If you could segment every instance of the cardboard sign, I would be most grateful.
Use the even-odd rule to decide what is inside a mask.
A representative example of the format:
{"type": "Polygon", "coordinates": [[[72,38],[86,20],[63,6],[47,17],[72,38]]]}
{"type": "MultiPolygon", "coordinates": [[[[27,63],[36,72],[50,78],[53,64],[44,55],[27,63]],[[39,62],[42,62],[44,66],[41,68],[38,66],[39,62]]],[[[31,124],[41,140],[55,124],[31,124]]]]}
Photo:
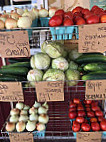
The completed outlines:
{"type": "Polygon", "coordinates": [[[37,96],[37,100],[40,102],[51,101],[64,101],[64,82],[62,81],[52,81],[48,82],[44,81],[46,82],[36,82],[35,84],[37,96]]]}
{"type": "Polygon", "coordinates": [[[102,100],[106,99],[106,80],[90,80],[86,81],[86,86],[85,99],[88,100],[102,100]]]}
{"type": "Polygon", "coordinates": [[[77,142],[101,142],[101,135],[102,137],[101,132],[78,132],[77,135],[77,142]]]}
{"type": "Polygon", "coordinates": [[[26,31],[10,31],[8,32],[0,32],[0,53],[1,57],[7,58],[22,57],[30,57],[30,48],[29,43],[28,32],[26,31]]]}
{"type": "Polygon", "coordinates": [[[7,102],[15,102],[19,101],[24,102],[24,98],[23,94],[22,85],[20,82],[0,82],[0,101],[7,102]]]}
{"type": "Polygon", "coordinates": [[[106,51],[106,23],[101,23],[97,24],[85,25],[79,26],[79,46],[78,44],[79,48],[79,53],[83,53],[96,52],[100,52],[102,53],[106,51]]]}
{"type": "Polygon", "coordinates": [[[31,133],[26,132],[24,133],[9,133],[10,141],[11,142],[34,142],[33,138],[33,134],[31,133]]]}

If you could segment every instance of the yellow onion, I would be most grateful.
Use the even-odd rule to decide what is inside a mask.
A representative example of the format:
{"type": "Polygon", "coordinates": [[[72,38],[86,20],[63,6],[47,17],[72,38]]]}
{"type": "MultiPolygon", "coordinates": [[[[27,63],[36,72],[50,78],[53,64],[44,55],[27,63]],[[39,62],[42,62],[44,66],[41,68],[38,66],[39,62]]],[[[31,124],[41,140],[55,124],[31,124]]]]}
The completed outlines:
{"type": "Polygon", "coordinates": [[[32,23],[32,22],[31,18],[27,17],[20,17],[17,24],[19,28],[30,28],[32,23]]]}
{"type": "Polygon", "coordinates": [[[55,7],[51,7],[49,10],[49,17],[50,17],[54,16],[56,11],[57,11],[57,8],[55,7]]]}
{"type": "Polygon", "coordinates": [[[42,131],[46,129],[44,128],[46,128],[44,124],[40,123],[39,122],[36,126],[38,127],[36,128],[38,131],[42,131]]]}
{"type": "Polygon", "coordinates": [[[6,29],[10,29],[17,28],[17,21],[15,19],[11,18],[7,18],[5,22],[5,25],[6,29]]]}
{"type": "Polygon", "coordinates": [[[35,102],[33,106],[36,108],[38,108],[42,105],[36,101],[35,102]]]}
{"type": "Polygon", "coordinates": [[[34,13],[36,18],[38,18],[39,12],[39,10],[34,8],[33,7],[31,11],[33,11],[33,13],[34,13]]]}
{"type": "Polygon", "coordinates": [[[39,10],[39,17],[47,17],[49,13],[48,10],[47,10],[43,8],[39,10]]]}
{"type": "Polygon", "coordinates": [[[47,114],[47,109],[44,107],[42,106],[38,108],[38,114],[47,114]]]}
{"type": "Polygon", "coordinates": [[[7,122],[6,127],[6,131],[11,132],[15,130],[15,123],[9,122],[7,122]]]}
{"type": "Polygon", "coordinates": [[[22,122],[18,122],[16,125],[16,128],[17,132],[21,132],[25,130],[25,122],[21,121],[22,122]]]}
{"type": "Polygon", "coordinates": [[[30,132],[30,131],[34,131],[36,127],[36,122],[28,120],[27,124],[26,125],[26,130],[30,132]]]}
{"type": "Polygon", "coordinates": [[[5,24],[5,22],[7,18],[3,17],[0,17],[0,21],[1,19],[5,24]]]}
{"type": "Polygon", "coordinates": [[[17,8],[16,9],[17,13],[20,15],[22,15],[24,13],[23,9],[17,8]]]}
{"type": "Polygon", "coordinates": [[[19,109],[15,108],[11,110],[10,113],[11,117],[13,115],[19,115],[20,111],[19,109]]]}
{"type": "Polygon", "coordinates": [[[37,109],[33,107],[29,109],[29,114],[36,114],[37,113],[37,109]]]}
{"type": "Polygon", "coordinates": [[[0,21],[0,29],[4,29],[5,24],[4,23],[1,19],[0,21]]]}
{"type": "Polygon", "coordinates": [[[39,122],[45,124],[47,124],[49,120],[49,119],[48,115],[44,114],[41,114],[38,119],[39,122]]]}
{"type": "Polygon", "coordinates": [[[10,15],[12,16],[10,17],[16,20],[20,19],[18,18],[21,17],[18,13],[11,13],[10,15]]]}
{"type": "Polygon", "coordinates": [[[29,116],[29,120],[34,121],[36,121],[37,123],[38,119],[38,115],[36,114],[32,114],[29,116]]]}
{"type": "Polygon", "coordinates": [[[24,105],[23,103],[17,103],[16,106],[16,108],[20,109],[19,110],[23,109],[24,105]]]}
{"type": "Polygon", "coordinates": [[[31,18],[32,21],[33,19],[32,14],[28,11],[29,12],[24,12],[22,15],[22,17],[27,17],[31,18]]]}
{"type": "Polygon", "coordinates": [[[19,119],[19,116],[17,115],[12,115],[10,118],[10,122],[17,123],[19,119]]]}
{"type": "Polygon", "coordinates": [[[49,107],[47,103],[46,101],[42,106],[46,108],[48,111],[49,107]]]}
{"type": "Polygon", "coordinates": [[[24,105],[23,111],[24,110],[29,110],[31,108],[27,105],[24,105]]]}
{"type": "Polygon", "coordinates": [[[20,115],[27,115],[28,113],[28,111],[26,110],[21,110],[20,115]]]}
{"type": "Polygon", "coordinates": [[[20,121],[27,122],[28,118],[28,116],[26,115],[20,115],[19,120],[20,121]]]}

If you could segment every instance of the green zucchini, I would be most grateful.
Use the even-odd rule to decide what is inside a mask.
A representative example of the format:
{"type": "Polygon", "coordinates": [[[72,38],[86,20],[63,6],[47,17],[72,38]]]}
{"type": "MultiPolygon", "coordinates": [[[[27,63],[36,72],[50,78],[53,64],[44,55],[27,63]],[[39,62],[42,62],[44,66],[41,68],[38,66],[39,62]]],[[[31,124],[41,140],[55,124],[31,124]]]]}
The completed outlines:
{"type": "Polygon", "coordinates": [[[10,68],[1,68],[0,70],[0,74],[5,74],[18,75],[24,75],[22,76],[27,75],[28,71],[28,68],[22,67],[12,67],[10,68]]]}
{"type": "Polygon", "coordinates": [[[30,62],[30,59],[28,58],[10,58],[9,57],[8,62],[12,64],[12,63],[23,62],[30,62]]]}
{"type": "Polygon", "coordinates": [[[26,78],[21,76],[11,75],[0,75],[0,81],[26,81],[26,78]]]}
{"type": "Polygon", "coordinates": [[[103,79],[101,80],[106,79],[106,71],[98,71],[96,72],[92,72],[82,76],[82,80],[98,80],[103,79]]]}
{"type": "Polygon", "coordinates": [[[79,57],[74,61],[77,61],[75,62],[79,64],[86,63],[98,62],[102,62],[106,63],[106,56],[97,54],[90,54],[88,55],[83,55],[79,57]]]}
{"type": "Polygon", "coordinates": [[[106,71],[106,63],[90,63],[86,65],[85,65],[83,69],[86,71],[104,71],[102,70],[106,71]]]}
{"type": "Polygon", "coordinates": [[[30,62],[18,62],[16,63],[11,64],[4,66],[2,66],[2,68],[6,68],[15,67],[25,67],[29,68],[30,66],[30,62]]]}

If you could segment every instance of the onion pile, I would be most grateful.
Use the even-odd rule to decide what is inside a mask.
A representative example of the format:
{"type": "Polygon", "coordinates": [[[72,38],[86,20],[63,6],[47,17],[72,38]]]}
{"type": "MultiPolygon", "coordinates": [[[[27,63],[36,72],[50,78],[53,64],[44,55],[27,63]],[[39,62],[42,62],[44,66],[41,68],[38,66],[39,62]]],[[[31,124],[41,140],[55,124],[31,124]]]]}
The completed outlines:
{"type": "Polygon", "coordinates": [[[49,107],[47,103],[48,102],[43,103],[42,105],[36,101],[35,102],[31,108],[29,106],[22,103],[18,103],[16,104],[16,108],[15,108],[10,111],[10,115],[9,122],[7,122],[6,126],[6,130],[9,132],[11,132],[15,130],[15,128],[17,132],[24,132],[22,131],[26,130],[30,132],[35,130],[40,131],[45,130],[46,126],[46,124],[47,124],[49,120],[49,116],[47,114],[49,107]]]}

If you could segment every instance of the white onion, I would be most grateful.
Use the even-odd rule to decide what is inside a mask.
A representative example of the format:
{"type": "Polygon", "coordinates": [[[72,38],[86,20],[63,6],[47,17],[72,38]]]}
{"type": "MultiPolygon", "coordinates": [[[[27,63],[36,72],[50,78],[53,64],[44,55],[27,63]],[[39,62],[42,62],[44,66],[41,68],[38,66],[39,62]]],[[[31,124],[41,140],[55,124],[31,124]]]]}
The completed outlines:
{"type": "Polygon", "coordinates": [[[49,17],[50,17],[54,16],[56,11],[57,11],[57,8],[55,7],[53,7],[49,9],[49,17]]]}
{"type": "Polygon", "coordinates": [[[1,19],[0,21],[0,29],[4,29],[5,25],[3,21],[1,19]]]}
{"type": "Polygon", "coordinates": [[[15,19],[11,18],[7,18],[5,22],[5,25],[6,29],[10,29],[17,28],[17,21],[15,19]]]}
{"type": "Polygon", "coordinates": [[[16,108],[21,109],[19,110],[23,109],[24,105],[23,103],[17,103],[16,106],[16,108]]]}
{"type": "Polygon", "coordinates": [[[26,125],[26,130],[29,131],[34,131],[36,127],[36,123],[32,121],[28,121],[26,125]]]}
{"type": "Polygon", "coordinates": [[[36,108],[40,107],[42,105],[36,101],[35,102],[33,106],[36,108]]]}
{"type": "Polygon", "coordinates": [[[10,122],[17,123],[19,119],[19,116],[18,115],[14,115],[10,117],[10,122]]]}
{"type": "Polygon", "coordinates": [[[39,17],[47,17],[49,13],[48,10],[47,10],[43,8],[39,10],[39,17]]]}
{"type": "Polygon", "coordinates": [[[22,17],[27,17],[31,18],[32,21],[33,19],[32,14],[28,11],[29,12],[24,12],[22,15],[22,17]]]}
{"type": "Polygon", "coordinates": [[[36,16],[33,11],[30,11],[31,17],[32,15],[32,20],[36,19],[36,16]]]}
{"type": "Polygon", "coordinates": [[[38,119],[38,115],[36,114],[32,114],[29,116],[29,120],[34,121],[36,121],[37,123],[38,119]]]}
{"type": "Polygon", "coordinates": [[[22,15],[24,13],[23,9],[17,8],[16,9],[17,13],[20,15],[22,15]]]}
{"type": "Polygon", "coordinates": [[[38,119],[39,122],[45,124],[47,124],[49,120],[49,119],[48,115],[44,114],[41,114],[38,119]]]}
{"type": "Polygon", "coordinates": [[[46,128],[44,124],[40,123],[38,123],[37,126],[36,130],[37,129],[38,131],[42,131],[46,129],[44,128],[46,128]]]}
{"type": "Polygon", "coordinates": [[[15,123],[9,122],[7,122],[6,126],[6,130],[9,132],[11,132],[15,130],[15,123]]]}
{"type": "Polygon", "coordinates": [[[34,8],[32,10],[34,13],[36,18],[38,18],[39,12],[39,10],[34,8]]]}
{"type": "Polygon", "coordinates": [[[11,117],[13,115],[19,115],[20,111],[18,108],[15,108],[11,110],[10,113],[11,117]]]}
{"type": "Polygon", "coordinates": [[[24,105],[23,111],[24,110],[29,110],[31,108],[27,105],[24,105]]]}
{"type": "Polygon", "coordinates": [[[27,17],[20,17],[17,24],[19,28],[30,28],[32,23],[32,22],[31,18],[27,17]]]}
{"type": "Polygon", "coordinates": [[[16,128],[17,132],[21,132],[25,130],[25,124],[22,120],[20,123],[19,121],[16,125],[16,128]]]}
{"type": "Polygon", "coordinates": [[[46,101],[42,106],[46,108],[48,111],[49,107],[47,103],[46,101]]]}
{"type": "Polygon", "coordinates": [[[42,106],[38,108],[38,113],[41,114],[47,114],[47,109],[44,107],[42,106]]]}
{"type": "Polygon", "coordinates": [[[18,18],[21,17],[18,13],[11,13],[10,15],[12,16],[10,17],[16,20],[20,19],[18,18]]]}
{"type": "Polygon", "coordinates": [[[33,107],[29,109],[29,114],[36,114],[37,113],[37,109],[33,107]]]}
{"type": "Polygon", "coordinates": [[[28,114],[27,110],[21,110],[20,115],[27,115],[28,114]]]}
{"type": "Polygon", "coordinates": [[[19,120],[20,121],[27,122],[28,118],[28,116],[26,115],[20,115],[19,120]]]}

